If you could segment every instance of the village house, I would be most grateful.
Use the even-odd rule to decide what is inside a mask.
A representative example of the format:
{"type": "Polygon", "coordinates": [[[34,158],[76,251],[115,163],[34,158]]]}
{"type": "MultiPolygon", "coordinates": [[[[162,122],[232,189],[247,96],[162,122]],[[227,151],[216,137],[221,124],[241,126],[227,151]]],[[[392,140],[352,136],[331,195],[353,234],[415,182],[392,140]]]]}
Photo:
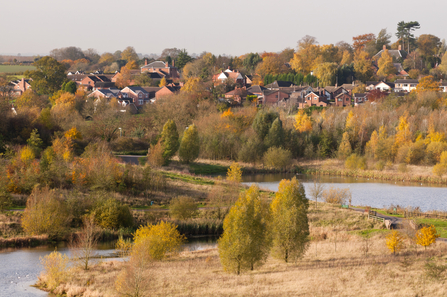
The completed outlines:
{"type": "Polygon", "coordinates": [[[163,87],[155,93],[155,96],[156,100],[157,100],[163,97],[171,95],[176,94],[180,91],[181,87],[182,86],[175,86],[171,85],[169,86],[165,86],[163,87]]]}
{"type": "Polygon", "coordinates": [[[88,90],[94,90],[102,88],[114,88],[115,86],[114,82],[112,82],[108,76],[102,75],[87,75],[89,76],[85,76],[79,83],[79,86],[88,90]]]}
{"type": "Polygon", "coordinates": [[[343,88],[342,86],[337,86],[337,85],[335,86],[328,86],[324,87],[324,91],[325,89],[330,95],[330,99],[334,100],[339,94],[344,93],[348,94],[348,91],[343,88]]]}
{"type": "Polygon", "coordinates": [[[227,79],[234,83],[238,84],[241,86],[245,86],[246,84],[245,79],[242,75],[238,70],[231,70],[229,66],[226,70],[218,74],[213,75],[213,82],[216,84],[224,83],[227,79]]]}
{"type": "Polygon", "coordinates": [[[31,89],[31,79],[25,79],[23,78],[20,80],[11,81],[10,84],[12,87],[12,95],[15,96],[21,96],[26,90],[31,89]]]}
{"type": "Polygon", "coordinates": [[[289,94],[286,93],[279,90],[265,90],[264,92],[264,96],[261,101],[260,99],[258,102],[264,105],[269,105],[269,106],[273,105],[277,106],[280,105],[285,104],[285,101],[289,98],[289,94]]]}
{"type": "Polygon", "coordinates": [[[145,60],[145,65],[141,67],[140,73],[141,72],[142,73],[146,72],[151,73],[157,73],[167,79],[179,79],[180,75],[178,70],[175,66],[175,61],[173,61],[173,65],[171,67],[168,62],[156,61],[153,62],[148,64],[148,62],[146,58],[145,60]]]}
{"type": "Polygon", "coordinates": [[[346,93],[341,93],[335,97],[334,105],[336,106],[345,107],[343,106],[348,106],[352,105],[352,99],[350,95],[346,93]]]}
{"type": "Polygon", "coordinates": [[[329,105],[329,96],[324,89],[320,89],[319,91],[313,91],[304,96],[304,102],[298,102],[298,108],[300,109],[313,106],[320,106],[325,107],[329,105]]]}
{"type": "Polygon", "coordinates": [[[395,84],[395,89],[394,87],[395,92],[410,92],[415,89],[419,81],[414,79],[399,79],[394,82],[395,84]]]}
{"type": "Polygon", "coordinates": [[[122,97],[121,92],[119,89],[115,88],[110,88],[106,89],[97,89],[88,95],[88,97],[94,97],[98,99],[104,98],[108,99],[115,98],[120,98],[122,97]]]}
{"type": "Polygon", "coordinates": [[[353,97],[354,97],[354,106],[358,106],[368,101],[368,94],[366,93],[355,93],[353,97]]]}
{"type": "Polygon", "coordinates": [[[243,103],[241,102],[246,99],[247,95],[255,95],[252,93],[248,92],[245,86],[240,88],[239,87],[235,87],[235,89],[226,93],[225,96],[226,99],[230,99],[239,103],[239,104],[243,103]]]}
{"type": "Polygon", "coordinates": [[[447,82],[442,80],[441,78],[440,83],[440,88],[442,92],[447,92],[447,82]]]}

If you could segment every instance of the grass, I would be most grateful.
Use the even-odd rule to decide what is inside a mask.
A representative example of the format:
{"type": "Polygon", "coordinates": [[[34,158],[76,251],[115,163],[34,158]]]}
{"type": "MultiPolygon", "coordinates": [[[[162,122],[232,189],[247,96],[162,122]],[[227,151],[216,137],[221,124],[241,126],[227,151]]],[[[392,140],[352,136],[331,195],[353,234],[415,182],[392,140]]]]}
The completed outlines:
{"type": "Polygon", "coordinates": [[[216,164],[196,163],[191,163],[190,166],[190,172],[195,174],[208,175],[220,174],[222,173],[226,174],[229,167],[216,164]]]}
{"type": "Polygon", "coordinates": [[[184,182],[202,185],[213,185],[216,183],[212,180],[207,178],[199,177],[171,172],[163,171],[162,173],[165,177],[170,179],[173,180],[179,180],[184,182]]]}
{"type": "Polygon", "coordinates": [[[372,208],[374,209],[370,209],[373,211],[377,211],[376,212],[387,216],[394,217],[404,218],[404,215],[400,214],[391,214],[386,211],[387,210],[372,208]]]}
{"type": "Polygon", "coordinates": [[[429,225],[433,225],[436,229],[442,238],[447,238],[447,222],[446,220],[436,219],[426,218],[422,218],[420,219],[416,219],[417,223],[420,224],[429,225]]]}
{"type": "Polygon", "coordinates": [[[27,65],[0,65],[0,73],[20,73],[24,72],[28,70],[35,70],[36,68],[35,66],[27,65]]]}
{"type": "Polygon", "coordinates": [[[112,153],[116,156],[121,155],[144,156],[146,156],[148,152],[147,150],[138,150],[134,151],[117,151],[112,153]]]}

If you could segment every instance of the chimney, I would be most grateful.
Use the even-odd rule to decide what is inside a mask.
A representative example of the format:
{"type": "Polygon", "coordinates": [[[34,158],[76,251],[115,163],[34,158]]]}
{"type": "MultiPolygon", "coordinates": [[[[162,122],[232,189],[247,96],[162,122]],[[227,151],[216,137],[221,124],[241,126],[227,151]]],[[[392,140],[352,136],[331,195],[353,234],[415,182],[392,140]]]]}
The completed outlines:
{"type": "Polygon", "coordinates": [[[383,45],[383,50],[386,50],[386,45],[383,45]]]}
{"type": "Polygon", "coordinates": [[[175,60],[172,60],[172,67],[175,67],[175,60]]]}
{"type": "Polygon", "coordinates": [[[400,45],[398,45],[398,50],[401,51],[402,46],[400,45]]]}
{"type": "Polygon", "coordinates": [[[228,70],[231,70],[230,67],[231,66],[228,66],[228,70]]]}
{"type": "Polygon", "coordinates": [[[146,58],[145,60],[145,66],[149,65],[148,64],[148,62],[146,58]]]}
{"type": "Polygon", "coordinates": [[[169,67],[169,63],[167,61],[165,64],[166,69],[167,68],[169,67]]]}

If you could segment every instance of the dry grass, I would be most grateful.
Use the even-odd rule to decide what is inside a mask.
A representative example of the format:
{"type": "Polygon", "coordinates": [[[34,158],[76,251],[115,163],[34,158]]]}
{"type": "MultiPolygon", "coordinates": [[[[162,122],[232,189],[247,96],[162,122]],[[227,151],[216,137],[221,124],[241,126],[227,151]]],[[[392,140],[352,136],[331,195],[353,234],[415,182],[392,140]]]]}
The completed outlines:
{"type": "MultiPolygon", "coordinates": [[[[390,255],[385,246],[383,237],[373,238],[368,257],[363,256],[362,241],[353,239],[337,242],[337,250],[330,239],[312,243],[305,257],[297,263],[286,264],[270,258],[261,269],[238,276],[224,273],[220,264],[217,249],[193,252],[184,252],[175,259],[157,263],[150,268],[148,280],[151,287],[151,296],[446,296],[447,290],[443,280],[432,280],[425,277],[424,266],[426,258],[430,256],[437,256],[445,262],[446,245],[441,244],[417,255],[413,252],[407,251],[397,256],[390,255]]],[[[95,265],[88,273],[80,270],[73,271],[71,281],[59,288],[57,293],[67,292],[67,296],[76,296],[68,292],[78,292],[79,296],[118,296],[113,287],[118,272],[124,267],[123,263],[114,261],[95,265]]]]}
{"type": "MultiPolygon", "coordinates": [[[[225,273],[220,263],[217,249],[191,252],[183,252],[174,258],[154,263],[148,270],[146,281],[150,284],[151,296],[443,296],[447,295],[446,279],[434,280],[426,277],[424,266],[427,258],[435,256],[438,264],[446,264],[447,244],[439,243],[425,251],[416,247],[408,240],[406,249],[397,256],[391,255],[385,246],[385,235],[382,231],[374,234],[370,239],[357,235],[357,230],[369,230],[381,227],[361,214],[320,203],[317,209],[311,209],[309,216],[312,241],[303,259],[295,263],[286,264],[270,257],[266,264],[259,269],[239,276],[225,273]],[[369,247],[365,254],[365,245],[369,247]]],[[[87,272],[78,269],[72,272],[70,281],[60,286],[57,293],[67,292],[67,296],[119,296],[114,287],[115,280],[126,264],[118,261],[111,261],[95,265],[87,272]]]]}

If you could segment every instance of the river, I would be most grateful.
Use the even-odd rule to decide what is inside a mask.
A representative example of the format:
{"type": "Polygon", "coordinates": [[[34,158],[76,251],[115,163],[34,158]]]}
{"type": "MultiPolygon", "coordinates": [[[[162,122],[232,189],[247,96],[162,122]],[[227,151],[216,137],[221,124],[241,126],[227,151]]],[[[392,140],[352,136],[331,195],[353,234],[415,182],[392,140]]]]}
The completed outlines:
{"type": "MultiPolygon", "coordinates": [[[[13,296],[27,297],[30,296],[48,296],[48,293],[32,287],[37,281],[37,278],[43,269],[40,263],[40,257],[47,255],[57,248],[57,251],[70,256],[70,250],[62,243],[57,246],[41,246],[33,248],[9,249],[0,250],[0,297],[13,296]]],[[[200,238],[194,239],[183,245],[184,249],[191,251],[215,247],[216,245],[216,238],[200,238]]],[[[96,255],[104,257],[103,261],[108,260],[115,256],[114,241],[107,243],[102,243],[97,246],[96,255]]]]}
{"type": "MultiPolygon", "coordinates": [[[[307,194],[309,189],[313,184],[313,180],[316,178],[328,188],[332,186],[338,188],[350,188],[352,195],[352,204],[359,206],[369,206],[377,208],[387,207],[391,205],[418,207],[423,211],[434,210],[447,211],[447,187],[428,184],[412,183],[403,181],[401,182],[394,182],[380,181],[371,179],[331,176],[319,176],[295,175],[304,186],[307,194]]],[[[243,183],[249,185],[256,183],[262,188],[277,191],[280,179],[291,179],[295,174],[259,174],[257,175],[249,175],[243,176],[243,183]]]]}

